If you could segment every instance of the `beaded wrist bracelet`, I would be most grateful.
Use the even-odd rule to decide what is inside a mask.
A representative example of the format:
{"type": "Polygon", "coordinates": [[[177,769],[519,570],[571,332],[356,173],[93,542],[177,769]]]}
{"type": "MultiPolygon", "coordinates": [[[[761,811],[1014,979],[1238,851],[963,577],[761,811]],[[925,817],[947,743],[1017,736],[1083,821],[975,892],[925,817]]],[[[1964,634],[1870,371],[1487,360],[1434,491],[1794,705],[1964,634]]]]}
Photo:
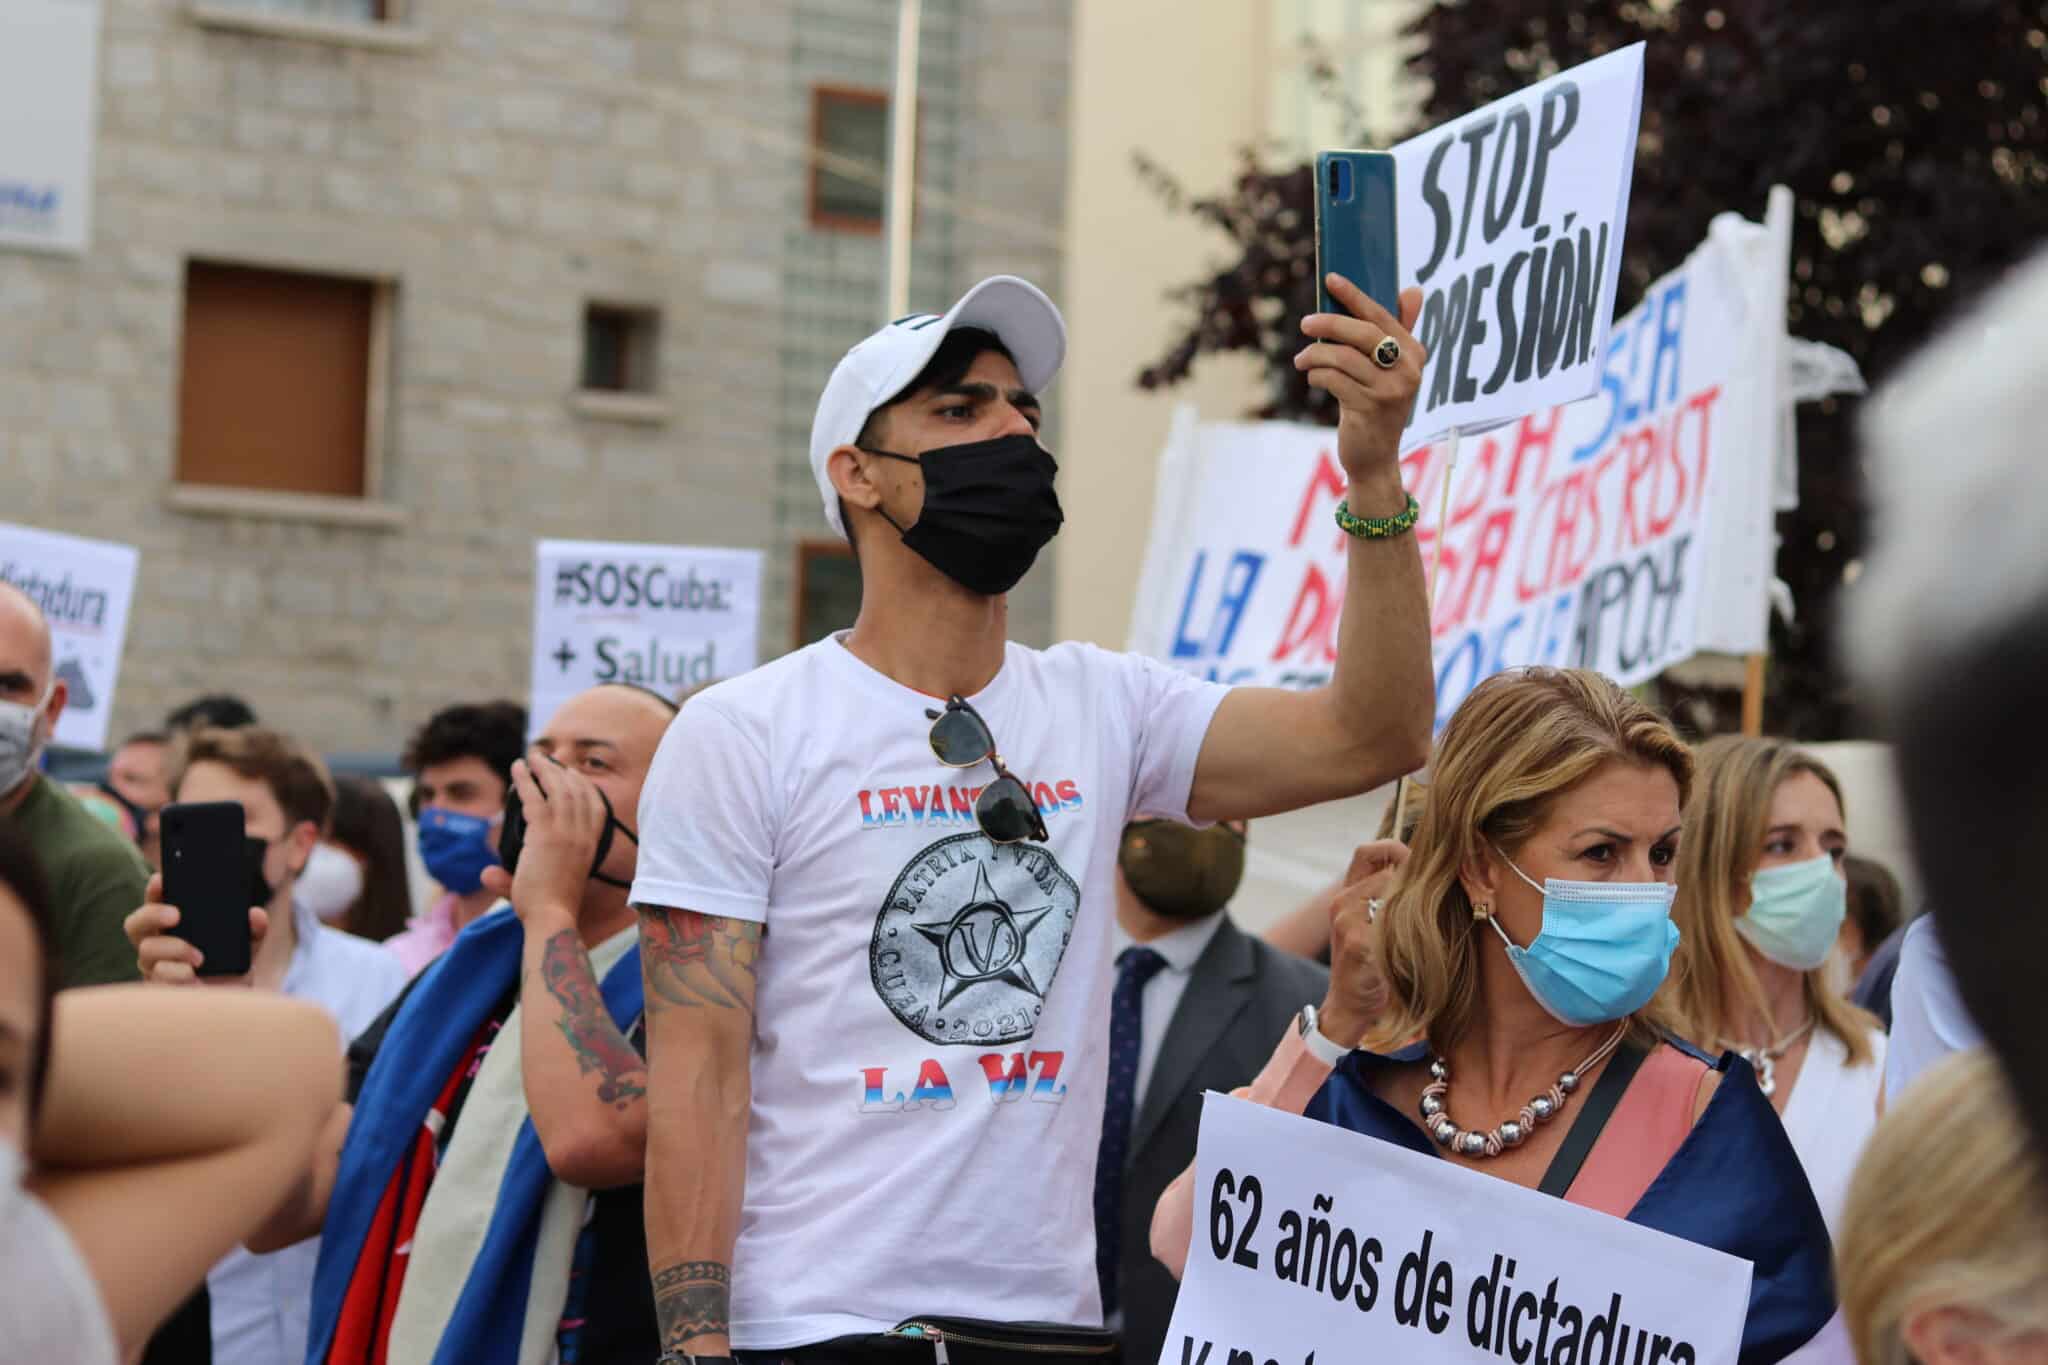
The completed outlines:
{"type": "Polygon", "coordinates": [[[1340,501],[1335,510],[1336,524],[1347,534],[1360,539],[1390,539],[1412,531],[1418,522],[1420,510],[1418,500],[1410,493],[1405,511],[1392,517],[1376,518],[1359,518],[1349,511],[1347,501],[1340,501]]]}

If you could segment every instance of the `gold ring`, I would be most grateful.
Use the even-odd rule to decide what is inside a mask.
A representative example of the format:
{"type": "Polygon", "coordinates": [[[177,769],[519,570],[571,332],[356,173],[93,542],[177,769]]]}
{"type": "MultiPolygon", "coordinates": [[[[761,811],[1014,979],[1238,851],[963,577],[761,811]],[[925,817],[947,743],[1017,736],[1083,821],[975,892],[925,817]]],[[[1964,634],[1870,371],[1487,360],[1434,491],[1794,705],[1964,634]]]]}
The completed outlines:
{"type": "Polygon", "coordinates": [[[1392,369],[1398,364],[1403,350],[1397,340],[1389,336],[1382,339],[1371,353],[1372,361],[1382,369],[1392,369]]]}

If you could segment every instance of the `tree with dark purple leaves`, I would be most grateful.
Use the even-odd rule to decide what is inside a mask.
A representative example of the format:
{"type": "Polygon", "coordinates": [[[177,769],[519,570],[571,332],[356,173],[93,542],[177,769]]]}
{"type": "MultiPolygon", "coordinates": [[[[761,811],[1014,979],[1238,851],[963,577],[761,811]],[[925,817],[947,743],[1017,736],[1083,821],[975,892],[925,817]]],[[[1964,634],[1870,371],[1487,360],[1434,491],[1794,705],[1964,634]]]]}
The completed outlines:
{"type": "MultiPolygon", "coordinates": [[[[1955,310],[2048,238],[2048,0],[1523,0],[1464,0],[1431,5],[1412,26],[1425,42],[1410,68],[1431,84],[1417,128],[1433,126],[1572,65],[1636,41],[1647,42],[1644,98],[1617,310],[1631,308],[1647,283],[1681,263],[1723,209],[1760,219],[1769,187],[1783,182],[1798,198],[1788,325],[1794,335],[1827,342],[1853,355],[1874,387],[1955,310]]],[[[1292,366],[1302,316],[1315,307],[1312,177],[1309,163],[1279,165],[1248,149],[1235,182],[1216,195],[1192,196],[1167,171],[1139,155],[1138,170],[1170,211],[1191,213],[1229,236],[1236,259],[1169,295],[1189,316],[1184,332],[1137,380],[1146,389],[1178,384],[1204,353],[1253,351],[1263,358],[1271,386],[1255,417],[1334,423],[1336,407],[1292,366]]],[[[1840,737],[1857,726],[1850,689],[1833,656],[1837,599],[1859,572],[1867,529],[1850,402],[1830,399],[1799,410],[1800,507],[1780,517],[1779,575],[1792,586],[1797,624],[1774,621],[1767,727],[1813,741],[1840,737]]],[[[1737,698],[1666,686],[1666,700],[1700,730],[1733,728],[1737,698]]],[[[1352,110],[1327,63],[1310,57],[1310,76],[1341,109],[1352,110]]],[[[1360,128],[1352,146],[1389,146],[1396,130],[1360,128]]]]}

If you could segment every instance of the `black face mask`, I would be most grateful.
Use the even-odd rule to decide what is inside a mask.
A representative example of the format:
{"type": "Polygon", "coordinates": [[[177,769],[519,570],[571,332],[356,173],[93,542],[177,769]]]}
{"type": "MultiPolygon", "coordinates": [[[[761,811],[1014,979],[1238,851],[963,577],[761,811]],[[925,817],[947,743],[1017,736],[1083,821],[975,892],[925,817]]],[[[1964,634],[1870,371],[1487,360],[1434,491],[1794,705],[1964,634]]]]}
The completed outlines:
{"type": "Polygon", "coordinates": [[[1118,856],[1119,866],[1133,893],[1153,911],[1174,919],[1198,919],[1223,908],[1237,891],[1244,871],[1246,836],[1222,824],[1199,830],[1171,821],[1147,820],[1130,823],[1123,833],[1118,856]]]}
{"type": "Polygon", "coordinates": [[[920,465],[924,480],[924,502],[917,521],[906,530],[882,511],[883,518],[899,531],[905,545],[954,581],[976,593],[993,596],[1007,593],[1026,574],[1039,552],[1061,528],[1063,516],[1054,486],[1057,464],[1032,435],[1018,434],[989,440],[938,448],[918,458],[861,446],[867,453],[920,465]]]}
{"type": "MultiPolygon", "coordinates": [[[[249,896],[249,905],[253,907],[268,907],[278,888],[267,879],[264,864],[271,842],[257,836],[245,835],[245,846],[250,869],[249,896]]],[[[288,876],[297,876],[297,871],[291,871],[288,876]]]]}
{"type": "MultiPolygon", "coordinates": [[[[514,874],[522,851],[526,829],[522,800],[515,786],[508,791],[497,848],[500,862],[509,874],[514,874]]],[[[637,834],[618,819],[609,798],[602,788],[596,788],[605,810],[606,819],[588,876],[592,880],[623,889],[631,890],[631,882],[612,877],[601,871],[617,835],[622,835],[637,847],[637,834]]]]}

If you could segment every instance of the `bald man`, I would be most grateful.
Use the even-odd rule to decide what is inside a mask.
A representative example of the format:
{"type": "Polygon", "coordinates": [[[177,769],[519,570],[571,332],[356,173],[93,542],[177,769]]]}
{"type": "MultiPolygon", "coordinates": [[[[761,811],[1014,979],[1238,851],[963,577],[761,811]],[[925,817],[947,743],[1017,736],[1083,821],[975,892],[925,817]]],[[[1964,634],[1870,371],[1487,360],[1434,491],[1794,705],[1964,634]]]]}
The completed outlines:
{"type": "Polygon", "coordinates": [[[67,684],[54,676],[50,628],[38,605],[14,586],[0,582],[0,816],[28,835],[50,881],[54,902],[59,988],[137,979],[136,957],[123,932],[123,919],[143,898],[149,872],[133,842],[83,808],[64,788],[37,772],[37,762],[67,701],[67,684]]]}

